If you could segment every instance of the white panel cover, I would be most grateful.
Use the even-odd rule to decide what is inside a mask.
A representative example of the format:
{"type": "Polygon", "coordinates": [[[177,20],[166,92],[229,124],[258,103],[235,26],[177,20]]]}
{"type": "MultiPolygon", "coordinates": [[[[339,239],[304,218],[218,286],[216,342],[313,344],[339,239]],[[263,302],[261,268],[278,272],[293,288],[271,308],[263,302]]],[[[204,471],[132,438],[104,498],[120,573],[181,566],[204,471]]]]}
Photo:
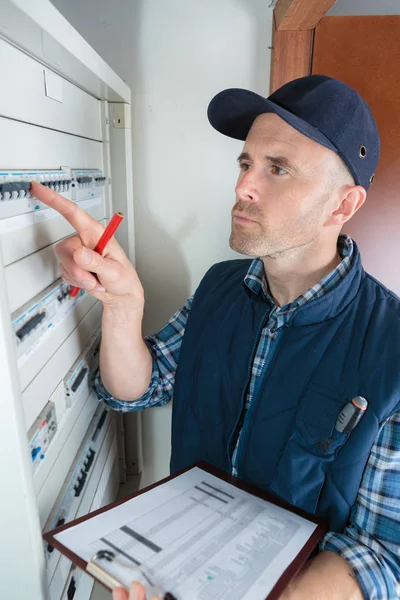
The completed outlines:
{"type": "Polygon", "coordinates": [[[62,94],[62,102],[46,96],[44,71],[50,73],[46,77],[49,85],[52,72],[36,61],[3,40],[0,40],[0,55],[2,79],[2,90],[8,89],[9,93],[0,95],[0,114],[7,117],[97,140],[101,140],[100,101],[66,80],[57,75],[57,82],[62,94]]]}
{"type": "MultiPolygon", "coordinates": [[[[31,226],[20,229],[16,229],[8,233],[0,234],[0,247],[3,257],[4,264],[8,265],[32,253],[58,241],[67,236],[75,233],[71,225],[54,211],[49,209],[54,216],[51,220],[41,222],[31,226]]],[[[92,206],[88,208],[85,207],[85,211],[95,219],[101,221],[105,219],[105,210],[104,201],[97,199],[101,204],[96,204],[92,200],[92,206]]]]}
{"type": "Polygon", "coordinates": [[[101,169],[103,166],[101,142],[90,140],[5,118],[0,117],[0,139],[4,141],[0,146],[0,164],[2,169],[58,169],[63,165],[67,165],[72,168],[96,168],[101,169]]]}
{"type": "Polygon", "coordinates": [[[20,260],[10,265],[5,268],[5,274],[10,312],[13,312],[39,293],[60,277],[59,266],[59,262],[54,252],[55,243],[43,249],[20,260]]]}

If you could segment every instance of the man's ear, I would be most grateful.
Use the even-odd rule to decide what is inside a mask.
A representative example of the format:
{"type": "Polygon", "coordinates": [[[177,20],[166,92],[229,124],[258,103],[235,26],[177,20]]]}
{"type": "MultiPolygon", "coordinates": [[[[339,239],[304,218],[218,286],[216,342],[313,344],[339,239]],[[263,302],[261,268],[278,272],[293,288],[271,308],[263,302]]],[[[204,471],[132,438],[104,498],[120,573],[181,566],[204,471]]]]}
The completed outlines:
{"type": "Polygon", "coordinates": [[[365,202],[367,193],[365,189],[361,186],[352,186],[346,185],[341,188],[340,193],[340,205],[333,211],[325,224],[329,226],[336,225],[342,226],[354,215],[365,202]]]}

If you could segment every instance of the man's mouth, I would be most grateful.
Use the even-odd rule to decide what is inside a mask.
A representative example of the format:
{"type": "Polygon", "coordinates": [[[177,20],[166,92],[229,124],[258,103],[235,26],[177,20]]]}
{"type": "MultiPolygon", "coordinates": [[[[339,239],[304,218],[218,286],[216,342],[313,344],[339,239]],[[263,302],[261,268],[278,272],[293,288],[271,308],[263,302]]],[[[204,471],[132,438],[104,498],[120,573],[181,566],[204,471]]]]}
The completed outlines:
{"type": "Polygon", "coordinates": [[[233,213],[232,217],[234,222],[241,223],[253,223],[255,222],[254,219],[250,218],[246,215],[242,213],[233,213]]]}

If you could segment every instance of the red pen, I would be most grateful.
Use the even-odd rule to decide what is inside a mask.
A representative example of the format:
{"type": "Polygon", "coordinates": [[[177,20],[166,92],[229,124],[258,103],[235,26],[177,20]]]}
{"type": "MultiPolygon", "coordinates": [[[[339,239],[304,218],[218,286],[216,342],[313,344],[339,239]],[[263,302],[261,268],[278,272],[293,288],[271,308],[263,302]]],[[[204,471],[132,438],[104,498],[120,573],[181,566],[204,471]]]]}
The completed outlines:
{"type": "MultiPolygon", "coordinates": [[[[124,215],[120,212],[115,212],[102,234],[93,251],[101,255],[104,251],[108,243],[113,236],[120,224],[124,217],[124,215]]],[[[76,296],[81,288],[75,286],[71,286],[69,294],[72,298],[76,296]]]]}

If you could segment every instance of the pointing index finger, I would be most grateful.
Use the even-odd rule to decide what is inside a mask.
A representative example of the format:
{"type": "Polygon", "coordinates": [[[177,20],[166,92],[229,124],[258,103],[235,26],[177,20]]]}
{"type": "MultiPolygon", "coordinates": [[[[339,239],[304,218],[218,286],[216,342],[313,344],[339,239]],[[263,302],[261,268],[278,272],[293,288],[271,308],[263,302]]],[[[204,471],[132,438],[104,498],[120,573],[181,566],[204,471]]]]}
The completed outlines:
{"type": "Polygon", "coordinates": [[[79,235],[94,237],[101,235],[104,227],[87,213],[73,202],[61,196],[54,191],[36,182],[32,181],[30,190],[33,196],[51,208],[55,210],[69,222],[79,235]]]}

